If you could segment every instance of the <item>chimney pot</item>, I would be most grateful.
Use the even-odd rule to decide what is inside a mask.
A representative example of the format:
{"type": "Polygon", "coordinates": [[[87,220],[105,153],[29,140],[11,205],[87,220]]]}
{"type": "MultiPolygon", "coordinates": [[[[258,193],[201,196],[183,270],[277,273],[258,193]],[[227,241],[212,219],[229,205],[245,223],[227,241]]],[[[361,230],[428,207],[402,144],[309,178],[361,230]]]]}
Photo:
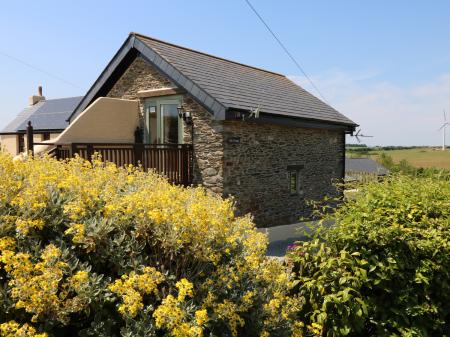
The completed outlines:
{"type": "Polygon", "coordinates": [[[42,93],[42,86],[38,86],[38,95],[34,95],[29,98],[29,105],[31,106],[36,104],[41,101],[45,100],[45,98],[42,93]]]}

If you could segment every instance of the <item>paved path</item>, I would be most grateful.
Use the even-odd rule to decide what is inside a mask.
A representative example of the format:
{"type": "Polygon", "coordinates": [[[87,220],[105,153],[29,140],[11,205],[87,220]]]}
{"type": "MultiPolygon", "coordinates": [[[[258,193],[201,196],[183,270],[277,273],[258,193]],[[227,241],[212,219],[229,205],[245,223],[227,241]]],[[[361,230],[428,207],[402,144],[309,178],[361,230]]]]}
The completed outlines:
{"type": "Polygon", "coordinates": [[[305,239],[304,231],[307,229],[307,223],[297,223],[295,224],[280,226],[265,228],[259,228],[258,231],[262,232],[267,234],[269,239],[269,244],[267,254],[269,256],[274,256],[281,257],[285,255],[287,247],[297,241],[305,239]]]}

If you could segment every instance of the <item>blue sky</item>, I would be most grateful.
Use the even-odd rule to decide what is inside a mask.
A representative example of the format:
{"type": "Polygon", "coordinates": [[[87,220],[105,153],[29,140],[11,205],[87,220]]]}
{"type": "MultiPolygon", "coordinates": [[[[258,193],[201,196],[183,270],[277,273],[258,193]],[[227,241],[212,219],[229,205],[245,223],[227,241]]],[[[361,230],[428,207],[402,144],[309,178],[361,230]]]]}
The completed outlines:
{"type": "MultiPolygon", "coordinates": [[[[446,107],[450,119],[450,1],[350,1],[252,0],[253,4],[305,69],[331,105],[361,125],[364,133],[375,137],[364,139],[370,144],[397,145],[440,145],[441,135],[436,131],[442,122],[442,110],[446,107]]],[[[286,74],[312,92],[317,95],[247,6],[244,0],[212,1],[201,0],[141,1],[39,1],[10,1],[2,3],[0,20],[0,128],[6,125],[27,103],[27,99],[41,83],[47,98],[83,95],[100,73],[130,32],[134,31],[224,57],[286,74]],[[64,79],[62,81],[19,63],[3,54],[15,57],[64,79]]]]}

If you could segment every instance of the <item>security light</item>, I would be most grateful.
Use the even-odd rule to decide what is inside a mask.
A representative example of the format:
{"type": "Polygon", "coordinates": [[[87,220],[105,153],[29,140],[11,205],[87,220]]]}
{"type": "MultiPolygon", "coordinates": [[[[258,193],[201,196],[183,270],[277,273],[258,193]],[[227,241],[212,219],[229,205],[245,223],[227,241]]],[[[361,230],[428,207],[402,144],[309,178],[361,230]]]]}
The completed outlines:
{"type": "Polygon", "coordinates": [[[187,124],[191,124],[192,122],[192,117],[190,111],[185,111],[183,107],[181,105],[177,107],[179,117],[183,119],[187,124]]]}

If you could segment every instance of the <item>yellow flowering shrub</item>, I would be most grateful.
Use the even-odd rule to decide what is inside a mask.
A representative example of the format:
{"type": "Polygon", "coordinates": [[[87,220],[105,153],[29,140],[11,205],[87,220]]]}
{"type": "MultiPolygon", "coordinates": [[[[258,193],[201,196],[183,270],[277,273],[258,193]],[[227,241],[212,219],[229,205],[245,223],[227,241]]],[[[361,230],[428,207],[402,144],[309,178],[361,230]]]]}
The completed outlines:
{"type": "Polygon", "coordinates": [[[152,267],[145,267],[142,275],[138,275],[133,272],[128,275],[122,275],[121,279],[116,280],[114,283],[109,285],[108,289],[121,297],[123,303],[119,305],[118,310],[120,314],[134,318],[143,307],[143,295],[147,295],[153,293],[158,294],[157,287],[163,280],[162,274],[152,267]]]}
{"type": "Polygon", "coordinates": [[[154,173],[147,173],[133,167],[119,168],[96,158],[91,163],[77,158],[67,161],[57,161],[48,157],[15,161],[5,154],[0,152],[0,336],[179,336],[299,336],[304,324],[294,320],[303,304],[297,296],[290,296],[295,283],[284,265],[265,257],[266,236],[256,231],[249,216],[235,217],[232,200],[225,200],[200,188],[184,188],[172,185],[164,178],[154,173]]]}
{"type": "Polygon", "coordinates": [[[35,328],[31,326],[26,323],[22,325],[14,321],[10,321],[5,323],[0,324],[0,336],[3,337],[48,337],[47,333],[37,333],[35,328]]]}
{"type": "Polygon", "coordinates": [[[89,279],[86,272],[79,271],[72,277],[64,277],[70,273],[68,263],[61,261],[61,250],[51,244],[44,248],[40,256],[40,261],[36,263],[32,263],[30,254],[26,253],[16,253],[8,258],[0,260],[4,263],[4,268],[10,278],[8,285],[11,290],[11,297],[15,302],[15,309],[23,309],[28,313],[33,314],[30,321],[35,322],[40,318],[51,317],[62,323],[67,323],[69,314],[73,312],[77,312],[85,309],[88,299],[79,294],[80,290],[89,284],[89,279]]]}

